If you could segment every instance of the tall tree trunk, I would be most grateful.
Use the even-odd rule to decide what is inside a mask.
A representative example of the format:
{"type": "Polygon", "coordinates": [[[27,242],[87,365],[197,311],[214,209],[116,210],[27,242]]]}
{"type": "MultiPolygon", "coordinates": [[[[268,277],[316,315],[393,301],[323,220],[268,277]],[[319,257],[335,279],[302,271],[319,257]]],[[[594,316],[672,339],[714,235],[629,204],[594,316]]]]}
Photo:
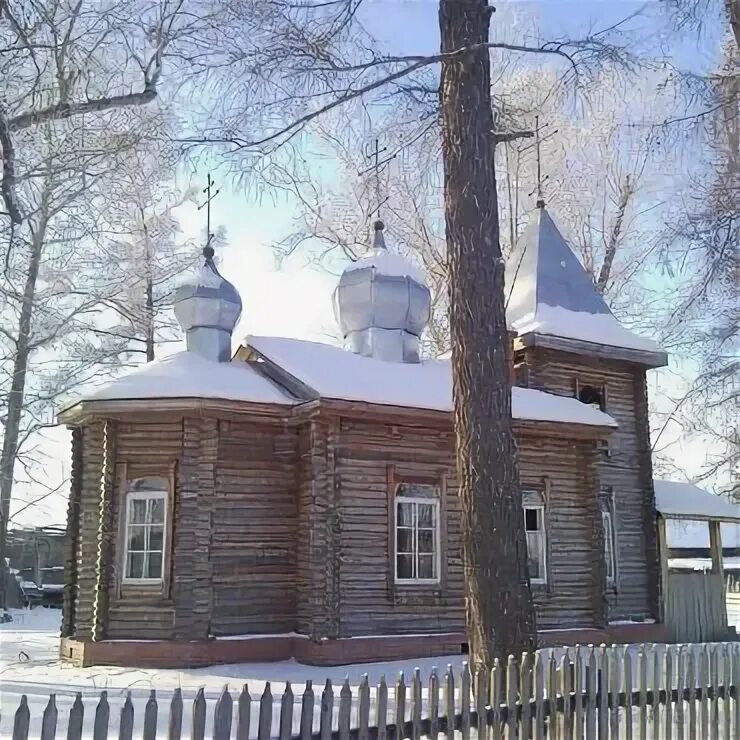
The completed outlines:
{"type": "MultiPolygon", "coordinates": [[[[506,360],[508,339],[504,303],[504,267],[499,240],[499,224],[495,176],[493,126],[490,91],[490,62],[487,50],[483,49],[443,62],[440,92],[442,115],[446,233],[450,275],[449,283],[455,426],[457,439],[457,462],[462,512],[467,627],[472,663],[490,669],[495,659],[535,648],[536,642],[535,618],[528,578],[524,525],[511,416],[511,389],[506,360]]],[[[486,0],[439,0],[442,53],[487,42],[491,10],[486,0]]]]}
{"type": "Polygon", "coordinates": [[[612,269],[623,227],[625,214],[631,198],[634,194],[634,185],[628,173],[622,182],[617,209],[602,263],[596,283],[597,291],[602,295],[606,292],[612,269]]]}
{"type": "Polygon", "coordinates": [[[6,591],[5,562],[10,505],[13,486],[15,464],[17,456],[20,427],[24,403],[26,376],[30,354],[30,340],[32,321],[35,304],[35,294],[40,263],[46,232],[49,207],[48,195],[49,191],[48,186],[42,199],[38,226],[32,235],[31,246],[19,319],[10,392],[8,397],[7,414],[0,458],[0,565],[0,608],[6,608],[6,591]]]}
{"type": "Polygon", "coordinates": [[[150,237],[145,213],[141,205],[139,208],[145,240],[145,268],[146,272],[145,297],[145,339],[146,361],[151,363],[155,358],[155,314],[153,290],[153,258],[150,237]]]}

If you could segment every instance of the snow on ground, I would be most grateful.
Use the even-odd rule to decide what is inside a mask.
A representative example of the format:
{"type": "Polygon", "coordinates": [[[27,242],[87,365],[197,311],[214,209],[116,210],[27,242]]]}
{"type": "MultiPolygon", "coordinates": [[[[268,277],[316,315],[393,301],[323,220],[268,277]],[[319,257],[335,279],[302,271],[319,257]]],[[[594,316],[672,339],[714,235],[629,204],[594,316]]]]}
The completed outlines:
{"type": "MultiPolygon", "coordinates": [[[[352,686],[356,686],[367,672],[371,688],[385,675],[391,688],[400,670],[408,676],[418,667],[425,686],[432,668],[437,665],[442,672],[450,664],[458,675],[464,656],[459,655],[419,660],[330,667],[311,667],[291,661],[210,666],[206,668],[177,670],[143,669],[98,666],[82,669],[63,663],[57,658],[61,610],[37,608],[32,610],[13,610],[14,621],[0,626],[0,740],[11,739],[14,715],[22,694],[27,694],[31,716],[31,737],[39,737],[41,718],[50,693],[54,692],[59,713],[57,737],[65,736],[69,711],[76,692],[82,693],[85,710],[83,737],[91,738],[95,708],[101,691],[107,689],[110,708],[110,731],[118,728],[121,707],[127,691],[131,690],[135,711],[135,733],[140,736],[145,704],[152,689],[157,690],[159,699],[158,728],[165,738],[169,703],[173,689],[182,688],[184,702],[183,736],[188,737],[190,732],[191,702],[199,688],[204,687],[208,710],[207,731],[212,727],[212,716],[215,703],[224,686],[228,685],[235,700],[243,685],[247,684],[252,699],[251,736],[256,737],[260,697],[269,680],[273,698],[273,728],[277,728],[280,710],[280,698],[289,680],[296,696],[294,704],[294,731],[298,731],[301,693],[307,680],[313,681],[316,700],[314,722],[318,728],[320,703],[318,699],[327,677],[337,688],[347,677],[352,686]]],[[[638,663],[636,645],[633,660],[635,682],[638,663]]],[[[389,713],[393,705],[392,694],[389,698],[389,713]]],[[[335,699],[335,725],[338,703],[335,699]]],[[[740,627],[740,613],[736,621],[740,627]]]]}

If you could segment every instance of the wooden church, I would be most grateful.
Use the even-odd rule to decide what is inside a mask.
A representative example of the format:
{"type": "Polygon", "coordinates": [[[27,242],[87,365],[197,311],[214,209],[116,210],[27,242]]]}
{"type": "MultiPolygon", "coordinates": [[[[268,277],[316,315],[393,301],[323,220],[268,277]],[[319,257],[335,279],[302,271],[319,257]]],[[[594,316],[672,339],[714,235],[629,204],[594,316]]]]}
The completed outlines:
{"type": "MultiPolygon", "coordinates": [[[[430,314],[430,294],[420,270],[386,248],[382,223],[377,222],[373,247],[341,275],[333,299],[346,347],[275,337],[249,336],[232,357],[232,332],[242,310],[238,292],[216,269],[210,247],[198,272],[176,295],[175,312],[187,338],[187,350],[146,365],[102,387],[60,414],[72,431],[72,485],[69,506],[61,655],[76,663],[175,667],[237,661],[294,659],[313,664],[335,664],[460,653],[466,649],[460,516],[455,465],[450,361],[420,359],[419,342],[430,314]]],[[[660,640],[660,587],[647,408],[646,370],[666,364],[664,351],[618,324],[541,203],[507,268],[508,319],[511,331],[512,399],[531,580],[543,644],[660,640]]]]}

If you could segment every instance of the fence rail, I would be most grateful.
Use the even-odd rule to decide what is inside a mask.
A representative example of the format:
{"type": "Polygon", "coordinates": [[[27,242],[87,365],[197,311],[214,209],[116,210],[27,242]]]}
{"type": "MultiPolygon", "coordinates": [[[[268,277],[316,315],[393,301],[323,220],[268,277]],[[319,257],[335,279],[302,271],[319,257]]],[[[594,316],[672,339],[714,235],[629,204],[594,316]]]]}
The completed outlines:
{"type": "Polygon", "coordinates": [[[590,740],[666,738],[670,740],[730,740],[740,737],[740,643],[672,646],[586,647],[524,655],[496,665],[490,673],[472,672],[465,666],[460,673],[432,671],[425,681],[417,668],[409,678],[401,674],[390,684],[383,678],[372,688],[366,675],[355,688],[346,680],[336,688],[329,680],[317,691],[309,680],[301,692],[295,694],[289,682],[279,689],[268,682],[259,697],[252,697],[246,684],[237,696],[225,688],[210,705],[202,688],[197,692],[187,712],[181,689],[175,690],[160,715],[158,696],[154,690],[137,708],[130,692],[116,700],[103,690],[93,711],[86,711],[81,692],[77,694],[60,722],[59,696],[50,696],[41,716],[32,718],[27,696],[22,696],[14,718],[12,740],[67,738],[71,740],[133,740],[134,736],[149,740],[207,740],[271,740],[418,740],[423,737],[499,740],[527,739],[590,740]]]}

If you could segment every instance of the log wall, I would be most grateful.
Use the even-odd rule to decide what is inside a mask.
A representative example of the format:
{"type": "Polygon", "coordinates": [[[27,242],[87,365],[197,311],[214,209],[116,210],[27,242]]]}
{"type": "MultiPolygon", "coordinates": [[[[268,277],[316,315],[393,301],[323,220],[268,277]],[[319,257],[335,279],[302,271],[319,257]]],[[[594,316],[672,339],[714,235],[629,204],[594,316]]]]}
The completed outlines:
{"type": "Polygon", "coordinates": [[[589,358],[574,354],[531,347],[524,353],[529,386],[561,395],[575,396],[577,384],[604,387],[606,391],[606,410],[620,425],[609,440],[608,450],[600,453],[600,485],[613,493],[618,557],[616,586],[607,592],[609,620],[659,618],[659,573],[654,515],[654,501],[647,401],[644,368],[623,361],[589,358]]]}
{"type": "MultiPolygon", "coordinates": [[[[366,634],[464,632],[464,591],[459,510],[452,429],[434,429],[342,417],[340,422],[336,453],[336,473],[340,490],[338,503],[341,550],[339,555],[340,633],[343,637],[366,634]],[[442,557],[440,586],[401,586],[394,583],[393,573],[391,512],[394,481],[403,479],[438,483],[442,498],[442,557]]],[[[601,626],[605,620],[601,574],[594,574],[595,553],[600,553],[601,539],[594,539],[594,531],[600,531],[600,518],[596,496],[591,491],[597,472],[593,441],[543,438],[518,434],[522,487],[541,491],[546,499],[549,584],[533,587],[540,629],[601,626]]]]}

